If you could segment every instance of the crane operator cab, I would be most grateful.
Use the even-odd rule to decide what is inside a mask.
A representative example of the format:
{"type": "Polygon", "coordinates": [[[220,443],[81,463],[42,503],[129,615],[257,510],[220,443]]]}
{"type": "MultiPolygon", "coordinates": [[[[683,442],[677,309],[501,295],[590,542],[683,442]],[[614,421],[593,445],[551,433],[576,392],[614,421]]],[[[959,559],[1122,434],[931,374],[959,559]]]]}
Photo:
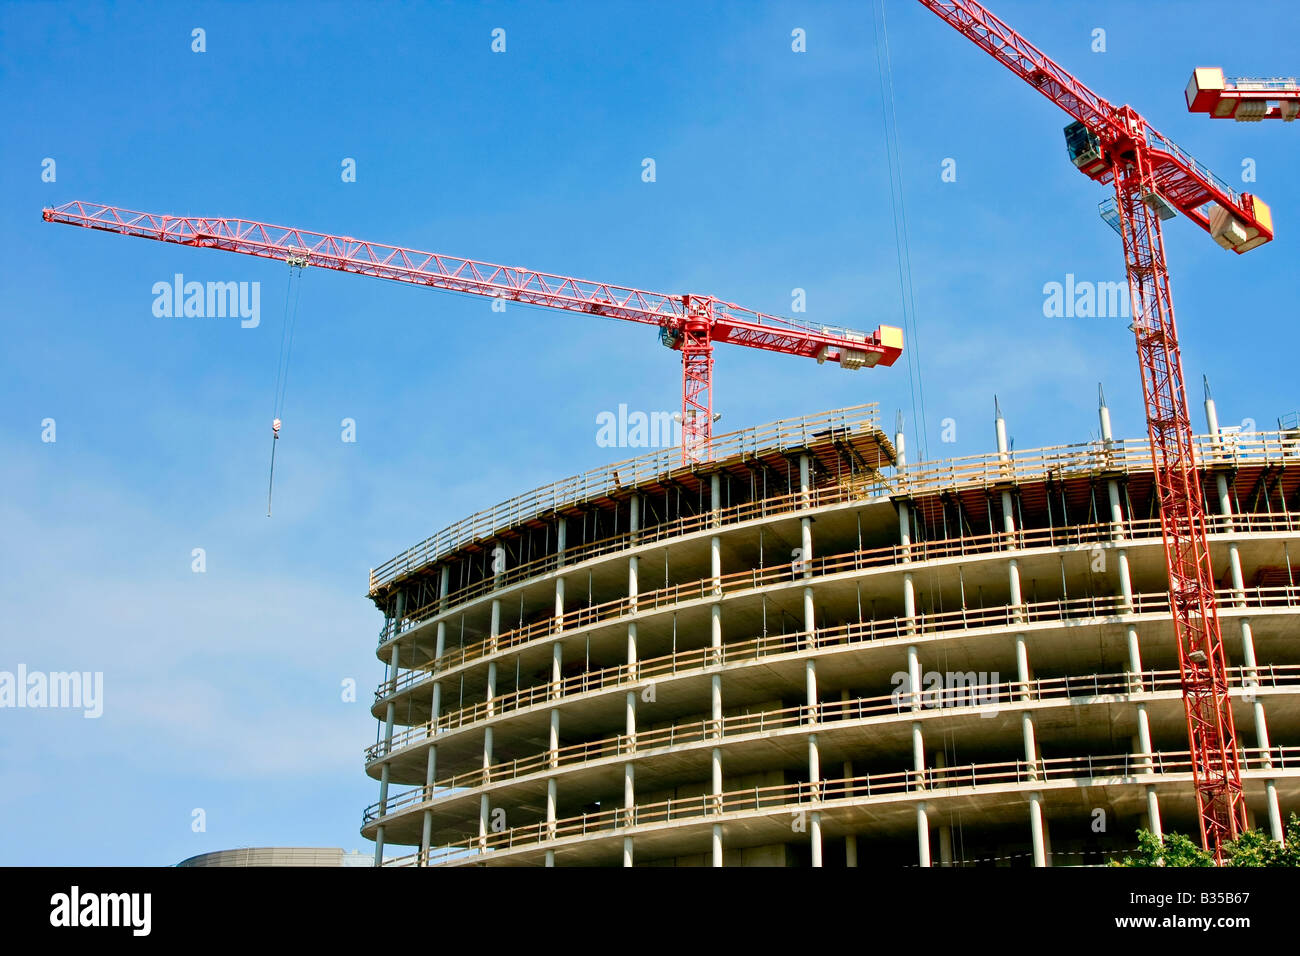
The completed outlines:
{"type": "Polygon", "coordinates": [[[1089,177],[1096,179],[1110,167],[1110,161],[1103,153],[1100,139],[1084,123],[1077,121],[1065,127],[1064,132],[1068,155],[1072,163],[1089,177]]]}

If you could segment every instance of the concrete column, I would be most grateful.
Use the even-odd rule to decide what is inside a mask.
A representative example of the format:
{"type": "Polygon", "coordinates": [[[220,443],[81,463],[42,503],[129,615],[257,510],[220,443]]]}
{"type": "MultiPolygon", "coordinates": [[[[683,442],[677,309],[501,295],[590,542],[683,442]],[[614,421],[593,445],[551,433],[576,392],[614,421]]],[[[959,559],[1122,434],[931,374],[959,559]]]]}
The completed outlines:
{"type": "Polygon", "coordinates": [[[1051,824],[1044,811],[1042,820],[1044,847],[1045,863],[1048,868],[1054,866],[1051,836],[1051,824]]]}
{"type": "MultiPolygon", "coordinates": [[[[427,864],[427,859],[430,846],[432,821],[431,810],[427,809],[422,814],[422,834],[421,839],[419,865],[423,866],[427,864]]],[[[430,746],[426,768],[426,778],[424,790],[424,796],[426,800],[430,798],[435,780],[436,768],[436,748],[430,746]]]]}
{"type": "Polygon", "coordinates": [[[1024,634],[1016,634],[1015,639],[1017,670],[1017,680],[1020,686],[1018,695],[1021,700],[1030,700],[1032,695],[1030,685],[1032,678],[1027,652],[1027,641],[1024,634]]]}
{"type": "Polygon", "coordinates": [[[486,793],[481,796],[478,830],[479,846],[479,851],[484,854],[487,850],[487,835],[490,825],[490,818],[491,810],[489,797],[486,793]]]}
{"type": "MultiPolygon", "coordinates": [[[[552,775],[547,781],[546,814],[546,821],[548,825],[548,838],[553,837],[554,833],[554,827],[557,817],[557,806],[558,792],[557,779],[552,775]]],[[[548,749],[551,755],[550,766],[554,769],[558,764],[560,714],[558,708],[550,710],[550,717],[548,743],[548,749]]],[[[547,850],[545,861],[545,866],[554,866],[555,856],[553,850],[547,850]]]]}
{"type": "MultiPolygon", "coordinates": [[[[805,662],[805,685],[809,724],[816,725],[820,718],[816,665],[815,659],[809,655],[805,662]]],[[[820,756],[816,732],[808,735],[809,780],[814,808],[819,806],[820,756]]],[[[803,590],[803,628],[808,636],[809,650],[816,647],[816,625],[813,589],[807,585],[803,590]]],[[[820,810],[813,809],[810,814],[810,839],[812,866],[822,867],[823,845],[820,810]]],[[[800,559],[804,562],[802,575],[811,579],[813,550],[810,517],[804,516],[801,520],[801,538],[800,559]]],[[[811,461],[805,453],[799,459],[801,494],[806,502],[811,491],[811,461]]]]}
{"type": "MultiPolygon", "coordinates": [[[[810,813],[809,827],[811,858],[811,865],[816,868],[823,867],[823,841],[820,812],[817,808],[820,803],[820,755],[816,733],[810,733],[807,740],[810,789],[813,808],[810,813]]],[[[815,726],[819,720],[816,662],[811,656],[805,661],[805,683],[809,722],[815,726]]],[[[801,519],[800,559],[803,563],[801,575],[811,579],[813,550],[810,516],[804,515],[801,519]]],[[[805,587],[803,591],[804,629],[808,636],[808,648],[816,648],[816,635],[815,608],[812,587],[805,587]]],[[[805,505],[810,504],[811,481],[811,461],[805,453],[799,457],[800,494],[805,505]]]]}
{"type": "MultiPolygon", "coordinates": [[[[497,665],[495,660],[489,663],[485,696],[487,718],[495,714],[495,704],[497,677],[497,665]]],[[[493,731],[490,725],[484,732],[484,744],[482,762],[485,783],[488,777],[488,770],[492,763],[493,755],[493,731]]],[[[494,599],[491,607],[490,630],[490,648],[495,651],[497,638],[500,632],[500,600],[494,599]]],[[[480,844],[485,848],[483,842],[487,829],[490,811],[488,794],[484,793],[481,799],[480,828],[480,844]]]]}
{"type": "MultiPolygon", "coordinates": [[[[1148,772],[1154,772],[1154,767],[1150,758],[1152,747],[1149,721],[1145,702],[1137,705],[1138,739],[1138,751],[1148,758],[1142,762],[1148,772]]],[[[1155,785],[1149,785],[1145,788],[1147,828],[1158,840],[1163,841],[1163,833],[1160,807],[1155,785]]],[[[1142,664],[1137,629],[1130,625],[1127,630],[1129,663],[1129,672],[1137,676],[1136,691],[1143,691],[1141,676],[1142,664]]],[[[1121,565],[1121,582],[1124,587],[1125,602],[1127,607],[1132,608],[1132,595],[1127,563],[1121,565]]]]}
{"type": "MultiPolygon", "coordinates": [[[[1022,710],[1021,715],[1022,737],[1024,746],[1025,758],[1029,766],[1030,779],[1036,779],[1038,775],[1038,754],[1036,740],[1036,731],[1033,715],[1029,710],[1022,710]]],[[[1026,637],[1022,634],[1016,634],[1017,680],[1020,686],[1020,700],[1027,701],[1031,699],[1030,684],[1032,676],[1028,660],[1026,637]]]]}
{"type": "MultiPolygon", "coordinates": [[[[485,712],[489,719],[495,712],[495,706],[497,675],[497,665],[494,659],[489,663],[485,696],[486,707],[485,712]]],[[[486,853],[486,837],[490,824],[491,807],[488,793],[481,795],[480,808],[479,831],[480,850],[486,853]]],[[[493,761],[493,728],[489,726],[484,729],[484,742],[482,760],[483,776],[485,784],[489,778],[489,770],[493,761]]],[[[500,617],[501,609],[499,599],[494,599],[491,606],[489,644],[491,651],[495,652],[500,631],[500,617]]]]}
{"type": "MultiPolygon", "coordinates": [[[[1147,707],[1145,703],[1139,703],[1136,708],[1137,730],[1136,750],[1140,757],[1137,763],[1140,770],[1146,773],[1155,773],[1152,757],[1153,749],[1147,707]]],[[[1155,785],[1148,785],[1145,790],[1147,808],[1148,828],[1158,839],[1163,839],[1159,801],[1155,785]]],[[[1141,690],[1140,675],[1142,666],[1137,631],[1131,625],[1128,630],[1129,671],[1139,677],[1138,690],[1141,690]]]]}
{"type": "Polygon", "coordinates": [[[494,599],[491,605],[491,609],[489,642],[489,651],[494,653],[497,649],[497,640],[501,631],[500,625],[501,617],[501,603],[499,599],[494,599]]]}
{"type": "Polygon", "coordinates": [[[820,812],[815,810],[809,814],[809,824],[811,855],[811,866],[820,869],[823,865],[823,839],[820,812]]]}
{"type": "MultiPolygon", "coordinates": [[[[820,811],[816,808],[820,803],[819,789],[820,781],[820,754],[816,732],[811,732],[807,737],[809,777],[813,809],[810,813],[810,834],[812,865],[819,868],[822,864],[822,839],[820,811]]],[[[808,713],[808,722],[815,727],[819,719],[819,703],[817,682],[816,663],[811,657],[805,661],[805,682],[808,713]]]]}
{"type": "Polygon", "coordinates": [[[945,824],[940,826],[938,830],[940,847],[940,865],[943,867],[953,867],[953,852],[952,829],[950,825],[945,824]]]}
{"type": "MultiPolygon", "coordinates": [[[[633,818],[633,813],[635,806],[634,771],[633,764],[629,762],[624,765],[624,807],[627,812],[626,822],[629,826],[633,818]]],[[[623,844],[623,867],[633,867],[633,837],[629,835],[624,837],[623,844]]]]}
{"type": "MultiPolygon", "coordinates": [[[[911,693],[910,708],[915,714],[923,708],[921,695],[922,679],[918,648],[912,645],[907,648],[908,686],[911,693]]],[[[924,737],[920,720],[914,720],[911,725],[913,764],[915,775],[915,783],[918,788],[924,788],[925,757],[924,752],[924,737]]]]}
{"type": "Polygon", "coordinates": [[[1024,619],[1023,596],[1018,559],[1010,558],[1008,562],[1009,598],[1012,609],[1011,614],[1012,620],[1019,621],[1024,619]]]}
{"type": "Polygon", "coordinates": [[[917,827],[919,866],[929,868],[931,865],[929,823],[926,802],[920,802],[916,805],[917,817],[917,827]]]}
{"type": "MultiPolygon", "coordinates": [[[[441,681],[434,680],[433,685],[429,729],[429,736],[434,739],[437,734],[437,726],[441,711],[442,689],[441,681]]],[[[433,786],[436,781],[437,759],[437,745],[432,743],[428,746],[425,792],[426,799],[432,796],[433,786]]],[[[431,840],[432,810],[427,808],[422,815],[421,865],[426,865],[431,840]]],[[[433,667],[437,668],[437,662],[445,655],[446,631],[446,621],[440,620],[436,626],[436,641],[434,654],[433,667]]],[[[445,600],[449,592],[449,566],[443,564],[440,575],[439,594],[440,603],[445,600]]]]}
{"type": "MultiPolygon", "coordinates": [[[[858,866],[858,840],[856,834],[850,833],[845,836],[846,866],[852,868],[858,866]]],[[[852,760],[847,760],[843,764],[842,771],[843,779],[852,780],[855,774],[852,760]]],[[[841,702],[848,702],[851,698],[850,692],[846,689],[841,691],[841,702]]],[[[850,784],[847,792],[851,797],[854,793],[854,788],[850,784]]]]}
{"type": "MultiPolygon", "coordinates": [[[[631,686],[625,696],[625,734],[628,741],[629,759],[624,765],[624,795],[625,825],[631,825],[635,806],[635,767],[630,755],[635,749],[637,719],[637,690],[631,686]]],[[[631,620],[628,624],[626,652],[628,681],[636,681],[638,653],[637,648],[637,623],[631,620]]],[[[639,589],[639,557],[629,556],[628,583],[628,593],[630,609],[635,614],[639,589]]],[[[629,502],[629,525],[631,544],[635,545],[640,528],[640,495],[633,495],[629,502]]],[[[623,838],[623,866],[628,867],[633,866],[633,838],[629,835],[623,838]]]]}
{"type": "MultiPolygon", "coordinates": [[[[555,769],[558,765],[560,714],[558,707],[553,707],[550,711],[548,750],[550,754],[550,767],[555,769]]],[[[560,684],[562,677],[562,665],[563,643],[558,641],[552,647],[552,664],[551,671],[552,697],[558,700],[561,695],[560,684]]],[[[556,820],[557,790],[557,779],[552,775],[547,781],[546,821],[552,826],[547,829],[553,834],[553,826],[556,820]]],[[[546,855],[546,866],[554,866],[555,855],[553,850],[547,850],[546,855]]]]}
{"type": "MultiPolygon", "coordinates": [[[[427,751],[426,778],[424,793],[425,800],[432,799],[437,769],[437,744],[429,744],[427,751]]],[[[423,814],[421,848],[423,865],[430,846],[432,819],[432,809],[426,809],[423,814]]],[[[434,688],[430,722],[430,736],[435,734],[441,706],[441,685],[435,682],[434,688]]]]}
{"type": "Polygon", "coordinates": [[[1160,809],[1155,785],[1148,785],[1145,792],[1147,805],[1148,829],[1155,835],[1158,840],[1163,841],[1163,834],[1160,809]]]}
{"type": "MultiPolygon", "coordinates": [[[[391,752],[393,730],[395,719],[395,702],[394,697],[399,672],[400,650],[399,643],[394,642],[390,661],[388,691],[389,700],[386,709],[384,736],[385,746],[385,760],[381,768],[381,775],[378,813],[381,818],[386,814],[390,774],[390,766],[388,756],[391,752]]],[[[397,633],[405,608],[405,591],[398,591],[396,598],[396,609],[393,620],[394,635],[397,633]]],[[[375,866],[382,866],[385,828],[382,824],[376,828],[375,866]]]]}
{"type": "MultiPolygon", "coordinates": [[[[1256,735],[1256,746],[1263,751],[1263,766],[1271,769],[1270,739],[1264,705],[1257,695],[1258,687],[1257,666],[1252,627],[1249,619],[1243,617],[1240,621],[1243,649],[1243,657],[1246,677],[1247,693],[1253,696],[1252,704],[1256,735]]],[[[1270,823],[1271,837],[1281,843],[1285,837],[1281,812],[1274,779],[1267,779],[1265,783],[1267,809],[1270,823]]]]}
{"type": "Polygon", "coordinates": [[[1030,796],[1030,813],[1031,835],[1033,850],[1034,867],[1043,867],[1047,866],[1044,830],[1044,822],[1041,804],[1041,795],[1033,792],[1030,796]]]}
{"type": "MultiPolygon", "coordinates": [[[[1243,649],[1244,683],[1254,698],[1252,702],[1256,734],[1256,745],[1264,750],[1265,767],[1272,767],[1269,752],[1269,736],[1264,704],[1254,693],[1258,685],[1257,666],[1252,627],[1248,618],[1242,617],[1239,621],[1243,649]]],[[[1274,780],[1265,780],[1266,798],[1272,838],[1281,842],[1285,836],[1274,780]]],[[[1236,605],[1245,607],[1244,580],[1238,545],[1234,542],[1229,544],[1229,565],[1236,605]]],[[[1226,477],[1222,472],[1217,472],[1216,480],[1220,512],[1227,520],[1227,528],[1232,528],[1233,510],[1226,477]]],[[[1207,379],[1204,379],[1206,420],[1212,438],[1219,438],[1217,411],[1207,379]]]]}
{"type": "MultiPolygon", "coordinates": [[[[809,828],[812,866],[821,868],[823,859],[823,843],[820,812],[817,808],[820,803],[820,755],[816,732],[811,732],[807,738],[809,777],[813,809],[810,813],[809,828]]],[[[815,659],[809,655],[805,662],[805,687],[809,723],[815,726],[820,718],[816,665],[815,659]]],[[[801,520],[800,560],[804,562],[801,573],[804,578],[812,578],[813,548],[810,517],[805,515],[801,520]]],[[[816,647],[816,626],[813,588],[807,585],[803,590],[803,628],[808,637],[809,650],[816,647]]],[[[805,504],[811,504],[811,460],[806,453],[799,456],[800,493],[805,504]]]]}
{"type": "MultiPolygon", "coordinates": [[[[952,867],[952,838],[951,825],[942,822],[938,827],[940,866],[947,867],[952,867]]],[[[931,758],[933,767],[937,770],[946,767],[946,754],[942,749],[933,752],[931,758]]],[[[936,783],[936,787],[943,787],[947,784],[941,781],[936,783]]]]}
{"type": "MultiPolygon", "coordinates": [[[[557,640],[552,647],[551,686],[551,699],[558,700],[561,696],[563,643],[557,640]]],[[[551,768],[556,768],[558,763],[560,715],[558,707],[553,707],[550,712],[548,747],[551,768]]],[[[553,835],[553,826],[557,818],[558,787],[556,778],[552,775],[547,781],[546,810],[546,822],[550,825],[547,832],[553,835]]],[[[555,581],[555,598],[554,611],[557,631],[563,630],[562,622],[565,611],[565,585],[563,577],[558,572],[555,581]]],[[[567,522],[560,518],[557,522],[557,569],[564,567],[567,542],[567,522]]],[[[555,867],[555,850],[547,850],[545,854],[545,867],[555,867]]]]}
{"type": "Polygon", "coordinates": [[[922,679],[921,666],[919,662],[919,651],[916,645],[908,645],[907,651],[908,689],[910,693],[910,710],[918,711],[922,709],[922,679]]]}
{"type": "Polygon", "coordinates": [[[1285,843],[1285,835],[1275,780],[1265,780],[1266,798],[1272,839],[1280,843],[1285,843]]]}
{"type": "MultiPolygon", "coordinates": [[[[713,590],[715,599],[710,608],[710,645],[715,663],[721,664],[722,632],[721,583],[722,568],[721,555],[721,536],[716,534],[710,538],[710,575],[714,585],[713,590]]],[[[722,708],[721,673],[713,673],[710,683],[710,717],[712,730],[715,735],[721,736],[723,715],[722,708]]],[[[720,804],[723,785],[722,776],[722,753],[720,745],[711,749],[710,760],[711,794],[720,804]]],[[[721,495],[721,474],[710,475],[710,510],[714,514],[713,525],[720,525],[721,495]]],[[[711,865],[720,868],[723,864],[722,825],[715,823],[711,830],[711,865]]]]}

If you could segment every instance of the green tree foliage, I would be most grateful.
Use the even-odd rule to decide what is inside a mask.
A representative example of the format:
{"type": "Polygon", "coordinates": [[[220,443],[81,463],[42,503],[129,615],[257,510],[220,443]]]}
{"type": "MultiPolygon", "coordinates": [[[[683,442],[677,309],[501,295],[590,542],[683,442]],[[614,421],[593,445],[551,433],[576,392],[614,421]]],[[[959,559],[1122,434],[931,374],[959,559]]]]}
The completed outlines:
{"type": "MultiPolygon", "coordinates": [[[[1300,867],[1300,817],[1293,813],[1289,816],[1285,829],[1285,844],[1274,841],[1259,830],[1246,830],[1234,841],[1224,846],[1225,867],[1300,867]]],[[[1166,834],[1163,843],[1151,831],[1139,830],[1138,835],[1138,848],[1134,855],[1110,861],[1110,866],[1131,867],[1205,867],[1214,865],[1212,856],[1201,849],[1198,843],[1183,835],[1173,832],[1166,834]]]]}

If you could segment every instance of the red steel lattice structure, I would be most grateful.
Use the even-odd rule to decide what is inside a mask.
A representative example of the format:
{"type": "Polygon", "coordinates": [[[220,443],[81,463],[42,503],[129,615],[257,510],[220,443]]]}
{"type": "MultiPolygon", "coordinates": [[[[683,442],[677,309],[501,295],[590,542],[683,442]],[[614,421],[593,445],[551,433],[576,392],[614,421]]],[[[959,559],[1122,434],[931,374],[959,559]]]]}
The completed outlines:
{"type": "Polygon", "coordinates": [[[684,464],[708,459],[713,425],[712,388],[713,344],[724,343],[835,362],[848,369],[893,365],[903,349],[901,329],[881,325],[872,334],[836,327],[808,325],[746,308],[709,296],[664,294],[292,228],[241,219],[182,217],[136,212],[101,204],[76,201],[43,210],[43,220],[190,246],[215,249],[545,307],[659,326],[662,343],[682,352],[683,372],[682,422],[684,464]]]}
{"type": "Polygon", "coordinates": [[[1122,237],[1160,513],[1202,843],[1222,863],[1222,846],[1245,827],[1245,811],[1234,723],[1227,689],[1226,668],[1207,539],[1203,495],[1198,475],[1160,221],[1181,212],[1210,233],[1220,245],[1241,254],[1273,238],[1269,208],[1250,194],[1237,194],[1151,126],[1131,106],[1116,107],[1099,97],[975,0],[919,0],[926,7],[1066,111],[1077,121],[1065,130],[1072,161],[1092,179],[1115,187],[1119,231],[1122,237]]]}

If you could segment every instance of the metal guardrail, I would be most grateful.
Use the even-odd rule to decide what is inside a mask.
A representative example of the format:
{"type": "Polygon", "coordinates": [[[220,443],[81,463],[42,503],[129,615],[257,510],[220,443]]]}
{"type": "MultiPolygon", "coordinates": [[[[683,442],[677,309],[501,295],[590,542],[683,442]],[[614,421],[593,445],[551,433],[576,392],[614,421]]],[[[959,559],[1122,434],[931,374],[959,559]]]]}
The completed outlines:
{"type": "Polygon", "coordinates": [[[655,524],[634,533],[624,532],[581,545],[565,548],[562,563],[559,554],[552,553],[482,579],[408,610],[398,622],[388,618],[380,632],[380,644],[392,637],[395,624],[401,632],[439,614],[452,612],[477,597],[500,590],[514,583],[564,567],[572,568],[594,558],[705,529],[719,528],[756,518],[771,518],[813,508],[824,507],[863,497],[860,483],[846,482],[838,485],[770,497],[655,524]]]}
{"type": "MultiPolygon", "coordinates": [[[[982,709],[1046,701],[1064,701],[1180,690],[1181,680],[1178,670],[1150,670],[1145,672],[1084,675],[985,684],[973,683],[960,686],[851,699],[729,716],[719,721],[705,719],[639,732],[633,735],[618,734],[498,763],[436,780],[431,787],[414,787],[372,804],[363,812],[363,827],[384,815],[392,815],[448,796],[451,791],[482,787],[491,783],[512,780],[537,772],[572,767],[611,757],[632,757],[654,749],[809,725],[828,730],[834,723],[888,715],[913,715],[918,710],[967,708],[982,709]]],[[[1229,687],[1279,688],[1300,685],[1300,664],[1228,668],[1229,687]]],[[[383,742],[367,749],[367,764],[384,757],[383,742]]]]}
{"type": "MultiPolygon", "coordinates": [[[[573,610],[559,617],[552,616],[452,650],[428,664],[378,686],[376,700],[414,683],[422,683],[445,671],[559,632],[612,620],[640,611],[654,610],[692,600],[794,580],[806,568],[813,579],[850,570],[863,570],[909,562],[917,563],[947,558],[997,554],[1008,550],[1106,543],[1123,539],[1130,542],[1161,538],[1160,519],[1132,519],[1117,523],[1106,522],[1057,528],[1035,529],[858,550],[813,559],[801,565],[795,561],[670,586],[573,610]]],[[[1207,515],[1208,534],[1289,531],[1300,527],[1300,512],[1285,512],[1276,514],[1207,515]]],[[[407,630],[438,611],[432,604],[426,615],[418,611],[406,620],[407,630]]],[[[388,626],[381,633],[381,644],[393,637],[388,626]]]]}
{"type": "Polygon", "coordinates": [[[1231,84],[1226,88],[1241,91],[1294,91],[1300,88],[1300,80],[1294,77],[1251,78],[1245,77],[1230,77],[1225,79],[1225,83],[1231,84]]]}
{"type": "MultiPolygon", "coordinates": [[[[1120,595],[1114,596],[1053,600],[939,612],[919,612],[914,616],[853,622],[815,630],[763,635],[746,641],[703,647],[572,675],[564,680],[527,687],[447,712],[434,721],[416,725],[380,743],[396,748],[489,718],[591,692],[625,689],[631,685],[692,670],[739,661],[753,662],[780,654],[869,643],[879,640],[991,627],[1011,627],[1119,616],[1125,614],[1169,614],[1168,592],[1134,594],[1131,605],[1120,595]]],[[[1300,607],[1300,586],[1252,587],[1240,592],[1226,588],[1215,591],[1221,607],[1246,606],[1253,608],[1300,607]]]]}
{"type": "MultiPolygon", "coordinates": [[[[768,815],[830,804],[855,798],[896,797],[909,800],[922,793],[929,798],[972,793],[990,787],[1075,781],[1082,785],[1150,781],[1152,777],[1192,774],[1192,762],[1187,750],[1146,754],[1118,754],[1048,758],[1035,761],[1018,760],[890,772],[750,788],[678,798],[566,817],[467,837],[445,845],[384,861],[387,866],[439,865],[482,860],[487,852],[539,847],[571,837],[614,836],[640,826],[706,820],[726,814],[751,813],[768,815]]],[[[1241,754],[1243,771],[1269,770],[1281,773],[1300,771],[1300,746],[1275,746],[1268,749],[1244,748],[1241,754]]]]}

